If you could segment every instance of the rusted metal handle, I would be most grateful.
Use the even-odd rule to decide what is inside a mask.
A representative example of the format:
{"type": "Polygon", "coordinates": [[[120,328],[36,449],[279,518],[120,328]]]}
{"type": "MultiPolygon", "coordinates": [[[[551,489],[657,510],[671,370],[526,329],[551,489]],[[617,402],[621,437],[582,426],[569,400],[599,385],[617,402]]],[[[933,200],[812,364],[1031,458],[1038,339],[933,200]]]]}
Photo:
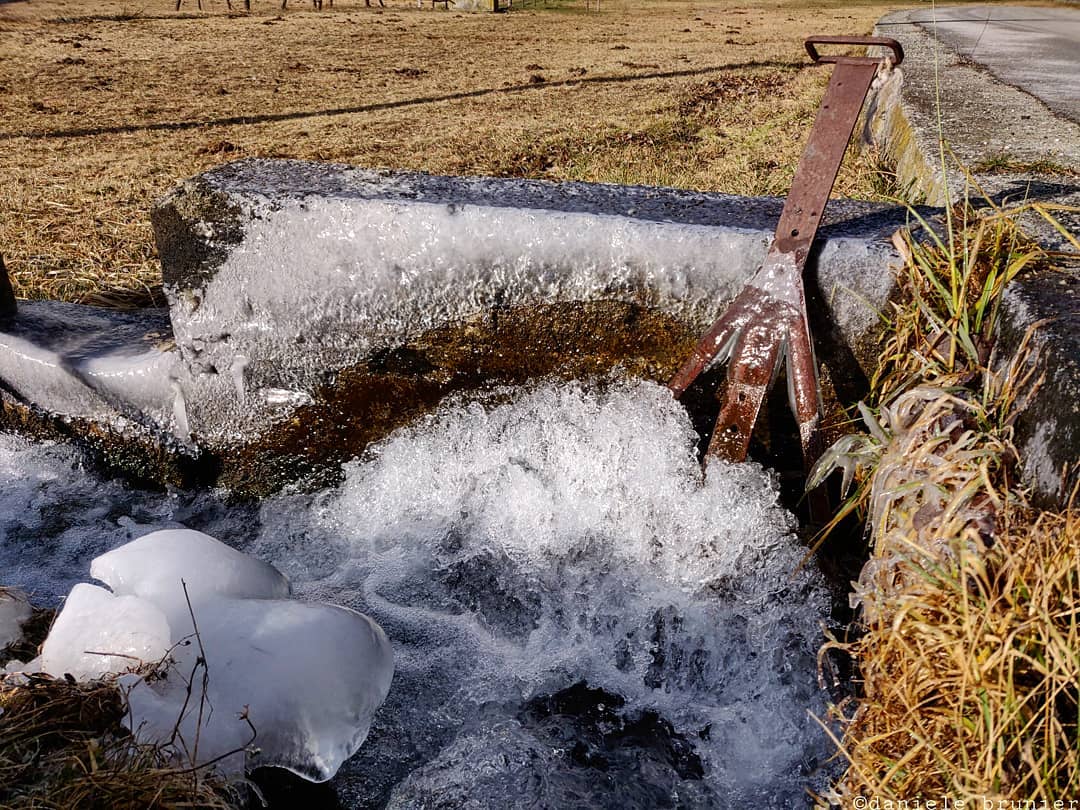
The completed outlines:
{"type": "MultiPolygon", "coordinates": [[[[849,140],[868,91],[881,65],[891,57],[820,56],[816,45],[882,46],[891,50],[894,65],[903,60],[903,50],[895,39],[870,37],[818,36],[805,39],[806,50],[814,62],[836,64],[817,114],[763,266],[701,340],[693,353],[668,384],[677,397],[719,356],[728,361],[727,380],[721,395],[721,408],[706,456],[736,462],[745,460],[752,435],[768,390],[775,380],[782,358],[786,357],[791,404],[798,423],[806,469],[810,471],[820,452],[821,399],[813,343],[809,328],[802,275],[849,140]]],[[[827,519],[827,499],[820,489],[809,497],[813,519],[827,519]]]]}
{"type": "Polygon", "coordinates": [[[884,58],[874,57],[857,57],[838,55],[820,55],[817,50],[816,45],[838,45],[879,46],[889,48],[893,53],[892,61],[894,65],[898,65],[903,61],[904,55],[902,47],[898,41],[891,38],[875,37],[817,36],[806,38],[804,45],[813,63],[830,63],[865,64],[882,62],[884,58]]]}

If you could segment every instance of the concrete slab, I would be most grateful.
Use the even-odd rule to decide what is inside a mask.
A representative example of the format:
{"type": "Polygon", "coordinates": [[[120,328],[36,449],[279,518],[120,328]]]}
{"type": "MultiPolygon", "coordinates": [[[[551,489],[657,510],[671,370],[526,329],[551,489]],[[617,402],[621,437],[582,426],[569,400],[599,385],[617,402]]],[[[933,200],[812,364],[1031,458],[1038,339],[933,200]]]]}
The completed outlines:
{"type": "Polygon", "coordinates": [[[25,401],[42,405],[52,413],[121,426],[129,422],[134,426],[172,433],[174,394],[171,386],[180,360],[171,339],[172,330],[165,309],[122,312],[66,302],[21,302],[15,315],[6,319],[0,332],[0,377],[8,391],[25,401]]]}
{"type": "Polygon", "coordinates": [[[1002,303],[998,328],[999,362],[1005,364],[1027,337],[1038,372],[1033,379],[1041,380],[1037,390],[1025,392],[1026,406],[1016,422],[1014,440],[1020,455],[1023,478],[1032,488],[1038,502],[1045,505],[1066,501],[1080,483],[1080,273],[1045,271],[1025,276],[1007,289],[1002,303]]]}
{"type": "MultiPolygon", "coordinates": [[[[435,407],[446,395],[555,375],[570,378],[623,374],[665,381],[761,263],[783,201],[651,188],[364,171],[344,165],[247,159],[195,177],[164,199],[153,214],[170,306],[168,323],[161,312],[115,313],[55,301],[26,304],[0,328],[0,423],[26,423],[28,410],[57,417],[74,431],[101,436],[106,453],[125,452],[144,478],[157,473],[259,495],[298,479],[322,484],[368,445],[435,407]]],[[[894,290],[892,233],[910,221],[903,207],[834,200],[804,278],[818,352],[841,399],[849,402],[865,394],[865,374],[875,368],[880,316],[894,290]]],[[[1080,369],[1075,316],[1043,328],[1034,339],[1048,370],[1043,389],[1017,432],[1029,478],[1048,499],[1069,491],[1061,473],[1080,447],[1080,369]]],[[[1008,291],[1002,314],[1002,356],[1053,306],[1075,309],[1079,289],[1052,277],[1023,280],[1008,291]]]]}
{"type": "MultiPolygon", "coordinates": [[[[219,482],[245,491],[264,491],[353,457],[372,441],[430,409],[449,393],[556,374],[571,377],[624,373],[665,381],[685,359],[699,336],[761,264],[783,201],[653,188],[374,172],[329,164],[249,159],[215,169],[187,182],[153,212],[175,347],[126,360],[115,345],[94,350],[93,363],[125,373],[126,400],[99,375],[90,380],[68,343],[34,323],[75,323],[77,313],[54,303],[25,308],[0,334],[0,380],[24,401],[56,415],[107,423],[122,415],[154,425],[161,435],[218,461],[219,482]]],[[[832,202],[806,278],[818,347],[845,399],[859,395],[859,380],[875,365],[879,315],[896,285],[887,266],[897,258],[889,236],[909,220],[904,208],[850,202],[832,202]]]]}
{"type": "MultiPolygon", "coordinates": [[[[193,430],[215,444],[258,434],[283,416],[282,397],[310,398],[325,376],[449,324],[518,308],[604,301],[645,306],[701,332],[760,265],[777,220],[781,201],[665,189],[373,172],[329,164],[248,160],[208,172],[166,199],[153,215],[178,347],[193,374],[187,401],[193,430]],[[226,251],[238,233],[242,240],[226,251]]],[[[847,346],[864,344],[893,285],[886,266],[894,254],[887,237],[907,218],[902,211],[863,204],[831,204],[820,250],[820,284],[829,291],[830,310],[847,346]]]]}

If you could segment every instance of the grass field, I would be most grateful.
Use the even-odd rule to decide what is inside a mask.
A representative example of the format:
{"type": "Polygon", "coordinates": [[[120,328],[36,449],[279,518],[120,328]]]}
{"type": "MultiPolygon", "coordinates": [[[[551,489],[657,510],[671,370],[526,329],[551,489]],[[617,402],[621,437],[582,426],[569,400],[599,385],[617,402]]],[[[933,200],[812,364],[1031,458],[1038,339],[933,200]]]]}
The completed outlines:
{"type": "MultiPolygon", "coordinates": [[[[189,0],[178,14],[173,0],[20,0],[0,3],[0,245],[18,295],[124,305],[159,299],[159,273],[147,211],[176,182],[211,166],[246,156],[294,157],[457,174],[483,174],[670,185],[748,194],[785,193],[828,74],[809,67],[800,42],[809,33],[867,34],[881,14],[904,4],[887,2],[771,0],[745,6],[710,0],[604,2],[600,12],[586,12],[583,0],[535,5],[498,15],[434,10],[391,0],[387,9],[365,8],[361,0],[343,0],[319,13],[297,0],[283,13],[276,0],[253,0],[253,13],[228,15],[224,0],[204,0],[204,14],[189,0]]],[[[875,190],[869,160],[851,158],[841,173],[837,193],[868,198],[875,190]]]]}

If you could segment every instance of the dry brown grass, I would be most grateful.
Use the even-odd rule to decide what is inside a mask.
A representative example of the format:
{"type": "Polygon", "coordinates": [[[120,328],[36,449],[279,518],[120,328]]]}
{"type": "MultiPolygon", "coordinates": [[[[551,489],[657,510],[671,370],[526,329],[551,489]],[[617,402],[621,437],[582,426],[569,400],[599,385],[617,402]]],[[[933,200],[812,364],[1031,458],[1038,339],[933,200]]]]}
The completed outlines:
{"type": "Polygon", "coordinates": [[[1047,261],[1047,255],[1023,236],[1015,221],[1019,211],[955,209],[948,232],[919,245],[908,239],[898,242],[906,261],[897,278],[904,295],[889,318],[881,364],[873,382],[877,411],[860,406],[870,434],[845,438],[827,453],[821,469],[840,466],[860,482],[846,509],[862,508],[873,548],[852,595],[860,607],[855,641],[824,646],[850,654],[858,665],[861,693],[842,719],[841,749],[850,764],[833,797],[843,807],[858,807],[875,798],[881,806],[925,806],[926,801],[965,800],[972,806],[1017,801],[1054,806],[1054,801],[1080,798],[1080,511],[1038,512],[1030,507],[1015,476],[1016,452],[1011,442],[1013,418],[1040,383],[1040,361],[1023,346],[1010,362],[990,362],[993,323],[1005,284],[1023,270],[1047,261]]]}
{"type": "Polygon", "coordinates": [[[836,801],[846,808],[872,798],[908,803],[945,800],[1047,802],[1080,798],[1080,509],[1041,513],[1031,508],[1009,479],[1015,456],[1007,420],[991,410],[1010,409],[1013,395],[1032,384],[1030,363],[1021,360],[994,381],[990,410],[966,389],[920,386],[903,393],[879,413],[876,457],[866,496],[873,551],[855,587],[861,632],[853,643],[825,645],[851,655],[859,665],[861,694],[843,719],[842,750],[850,765],[836,789],[836,801]]]}
{"type": "MultiPolygon", "coordinates": [[[[752,194],[785,192],[828,74],[808,67],[800,42],[811,32],[868,33],[879,15],[904,3],[857,0],[767,0],[750,6],[680,0],[605,3],[600,14],[566,3],[496,15],[420,10],[403,1],[379,11],[348,0],[320,13],[297,7],[281,15],[275,2],[255,0],[252,15],[227,16],[224,2],[206,0],[207,14],[175,13],[173,0],[36,0],[0,4],[0,244],[20,296],[121,303],[152,299],[160,278],[147,214],[152,202],[185,176],[245,155],[295,157],[457,174],[485,174],[671,185],[752,194]]],[[[864,163],[848,160],[837,187],[844,195],[869,196],[875,187],[864,163]]]]}
{"type": "Polygon", "coordinates": [[[873,508],[874,550],[856,588],[865,632],[853,645],[839,645],[858,660],[864,692],[846,723],[842,746],[851,766],[836,790],[843,806],[856,806],[857,797],[926,802],[930,800],[1032,800],[1045,803],[1080,798],[1080,510],[1038,513],[1026,506],[1021,496],[1002,488],[999,474],[1011,455],[1006,441],[979,428],[989,421],[976,405],[939,389],[933,397],[923,388],[900,398],[924,397],[909,413],[913,419],[892,425],[892,437],[875,478],[873,508]]]}
{"type": "MultiPolygon", "coordinates": [[[[41,675],[0,677],[0,810],[143,810],[185,807],[216,810],[239,806],[239,795],[208,771],[175,766],[160,747],[135,743],[123,723],[126,710],[121,691],[114,679],[84,683],[41,675]]],[[[25,662],[37,656],[55,615],[53,610],[36,609],[22,625],[22,639],[0,651],[0,666],[15,658],[25,662]]],[[[0,585],[0,597],[9,592],[0,585]]]]}
{"type": "Polygon", "coordinates": [[[32,675],[27,682],[17,686],[0,682],[0,808],[7,810],[151,810],[180,807],[213,810],[233,807],[223,785],[197,771],[169,767],[158,748],[134,743],[122,724],[125,709],[119,688],[112,682],[78,683],[32,675]]]}

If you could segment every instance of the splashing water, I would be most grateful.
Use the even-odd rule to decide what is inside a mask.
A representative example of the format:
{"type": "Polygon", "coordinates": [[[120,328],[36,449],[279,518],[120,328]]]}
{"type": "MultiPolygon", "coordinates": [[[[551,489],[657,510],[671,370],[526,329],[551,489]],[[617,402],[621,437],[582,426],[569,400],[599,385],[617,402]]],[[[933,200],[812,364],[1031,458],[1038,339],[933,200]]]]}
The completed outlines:
{"type": "Polygon", "coordinates": [[[86,477],[68,452],[0,437],[0,581],[55,600],[80,578],[91,556],[150,530],[182,523],[214,535],[279,567],[302,598],[337,602],[369,614],[383,626],[394,647],[398,671],[366,744],[334,780],[344,805],[363,807],[788,807],[806,805],[805,790],[824,786],[827,739],[810,713],[824,715],[825,697],[816,686],[815,657],[827,608],[826,589],[793,537],[794,519],[777,505],[777,486],[756,464],[714,466],[704,481],[693,453],[696,437],[682,408],[659,385],[555,383],[493,394],[486,404],[460,399],[386,440],[347,467],[343,485],[313,495],[285,494],[246,507],[226,508],[211,495],[153,494],[86,477]]]}

